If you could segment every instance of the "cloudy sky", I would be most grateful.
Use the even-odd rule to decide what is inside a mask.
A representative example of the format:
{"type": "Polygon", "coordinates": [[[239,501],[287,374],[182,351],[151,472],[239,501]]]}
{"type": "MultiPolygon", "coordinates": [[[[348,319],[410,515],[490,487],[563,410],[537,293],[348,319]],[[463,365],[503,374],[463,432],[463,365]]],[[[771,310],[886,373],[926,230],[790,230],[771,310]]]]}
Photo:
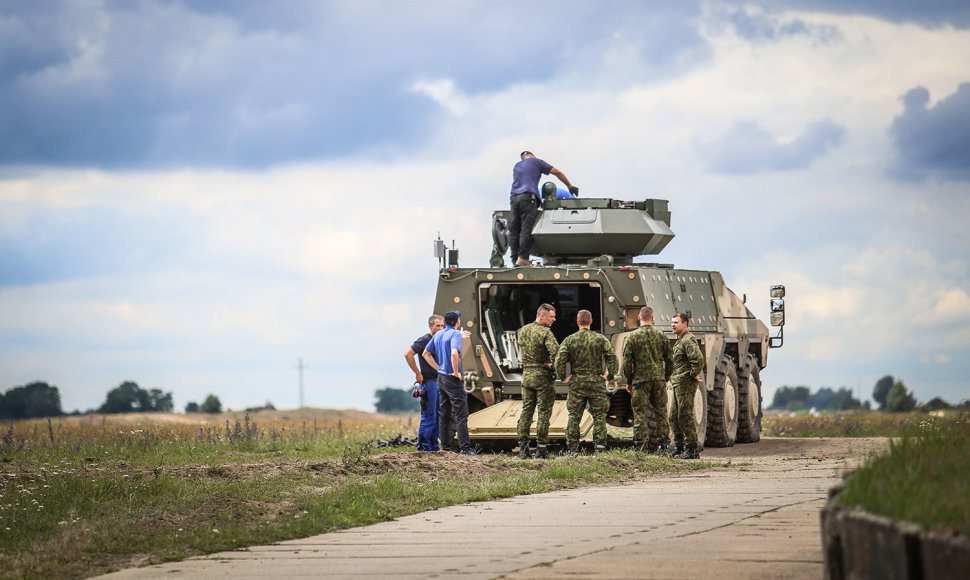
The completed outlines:
{"type": "Polygon", "coordinates": [[[902,378],[921,401],[939,395],[954,402],[970,396],[970,227],[970,5],[964,0],[871,0],[712,2],[296,1],[40,1],[0,0],[0,391],[38,379],[59,386],[65,410],[95,408],[124,379],[174,392],[177,408],[214,392],[230,408],[272,402],[281,409],[298,405],[297,360],[303,357],[307,405],[371,409],[375,387],[411,384],[401,353],[425,328],[437,281],[431,239],[456,240],[465,266],[488,265],[490,211],[507,206],[511,167],[522,149],[530,149],[565,172],[586,196],[669,199],[676,237],[660,258],[679,267],[718,270],[760,317],[766,316],[769,284],[787,284],[786,347],[772,352],[764,372],[767,398],[779,385],[847,386],[865,399],[884,373],[902,378]]]}

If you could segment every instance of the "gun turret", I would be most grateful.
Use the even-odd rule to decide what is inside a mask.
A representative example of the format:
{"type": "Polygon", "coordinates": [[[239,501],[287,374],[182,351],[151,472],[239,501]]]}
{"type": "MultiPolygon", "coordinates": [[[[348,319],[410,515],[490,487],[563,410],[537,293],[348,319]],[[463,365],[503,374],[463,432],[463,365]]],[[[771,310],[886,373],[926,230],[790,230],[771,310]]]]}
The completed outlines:
{"type": "MultiPolygon", "coordinates": [[[[556,199],[555,195],[545,195],[532,232],[532,253],[541,256],[545,265],[568,264],[584,264],[594,260],[620,264],[631,263],[636,256],[658,254],[675,236],[669,225],[671,216],[666,200],[650,199],[636,202],[605,198],[556,199]]],[[[503,210],[493,213],[493,236],[495,243],[492,259],[493,267],[502,265],[502,255],[507,244],[501,237],[506,229],[509,211],[503,210]]]]}

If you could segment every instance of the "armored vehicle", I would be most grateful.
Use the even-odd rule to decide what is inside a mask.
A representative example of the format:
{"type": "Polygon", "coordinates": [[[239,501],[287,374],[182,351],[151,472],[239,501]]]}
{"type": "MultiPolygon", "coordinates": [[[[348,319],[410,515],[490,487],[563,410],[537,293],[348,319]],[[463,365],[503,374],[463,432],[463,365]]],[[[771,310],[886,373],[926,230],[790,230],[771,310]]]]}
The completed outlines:
{"type": "MultiPolygon", "coordinates": [[[[634,261],[636,257],[657,255],[674,237],[667,200],[622,201],[610,198],[556,199],[554,183],[543,185],[543,198],[533,230],[533,253],[542,257],[541,266],[513,268],[504,266],[503,255],[506,251],[508,210],[493,213],[493,252],[489,268],[465,268],[458,265],[458,250],[445,248],[440,239],[434,243],[441,267],[434,312],[462,311],[462,329],[471,333],[463,342],[462,366],[470,413],[469,432],[478,447],[488,449],[512,449],[517,443],[516,427],[520,411],[522,371],[516,330],[534,320],[539,304],[550,303],[556,308],[557,318],[551,329],[559,342],[577,330],[576,315],[581,308],[593,312],[593,329],[610,339],[620,358],[626,338],[638,325],[638,314],[644,304],[653,307],[656,327],[675,340],[670,324],[675,312],[686,312],[690,318],[690,331],[697,337],[705,358],[703,381],[694,398],[694,418],[700,444],[715,447],[760,440],[762,407],[760,371],[766,366],[769,348],[782,345],[783,335],[771,336],[766,325],[756,318],[716,271],[685,269],[662,263],[634,261]]],[[[624,376],[607,383],[610,405],[607,421],[611,444],[632,440],[633,414],[624,376]]],[[[558,380],[549,434],[552,443],[565,441],[567,386],[558,380]]],[[[772,287],[772,325],[784,325],[783,286],[772,287]]],[[[593,423],[587,410],[579,430],[587,438],[593,423]]]]}

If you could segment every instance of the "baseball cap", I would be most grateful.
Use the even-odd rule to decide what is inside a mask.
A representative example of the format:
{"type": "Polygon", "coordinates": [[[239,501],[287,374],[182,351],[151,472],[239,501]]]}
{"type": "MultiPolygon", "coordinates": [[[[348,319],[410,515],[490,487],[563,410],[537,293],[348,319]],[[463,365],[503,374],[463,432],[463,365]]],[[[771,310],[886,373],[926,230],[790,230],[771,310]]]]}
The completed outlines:
{"type": "Polygon", "coordinates": [[[450,311],[445,314],[444,319],[446,325],[452,326],[460,319],[461,313],[460,311],[450,311]]]}
{"type": "Polygon", "coordinates": [[[531,151],[525,150],[520,153],[520,159],[524,158],[527,155],[534,155],[531,151]]]}

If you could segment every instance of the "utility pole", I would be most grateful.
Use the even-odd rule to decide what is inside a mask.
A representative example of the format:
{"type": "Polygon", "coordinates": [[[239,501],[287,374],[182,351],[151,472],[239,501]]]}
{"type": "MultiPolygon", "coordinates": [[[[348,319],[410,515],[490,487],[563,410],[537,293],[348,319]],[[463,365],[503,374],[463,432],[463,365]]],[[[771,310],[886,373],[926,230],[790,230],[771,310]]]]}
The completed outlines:
{"type": "Polygon", "coordinates": [[[299,404],[300,408],[304,407],[304,389],[303,372],[304,366],[301,358],[298,359],[299,383],[299,404]]]}

